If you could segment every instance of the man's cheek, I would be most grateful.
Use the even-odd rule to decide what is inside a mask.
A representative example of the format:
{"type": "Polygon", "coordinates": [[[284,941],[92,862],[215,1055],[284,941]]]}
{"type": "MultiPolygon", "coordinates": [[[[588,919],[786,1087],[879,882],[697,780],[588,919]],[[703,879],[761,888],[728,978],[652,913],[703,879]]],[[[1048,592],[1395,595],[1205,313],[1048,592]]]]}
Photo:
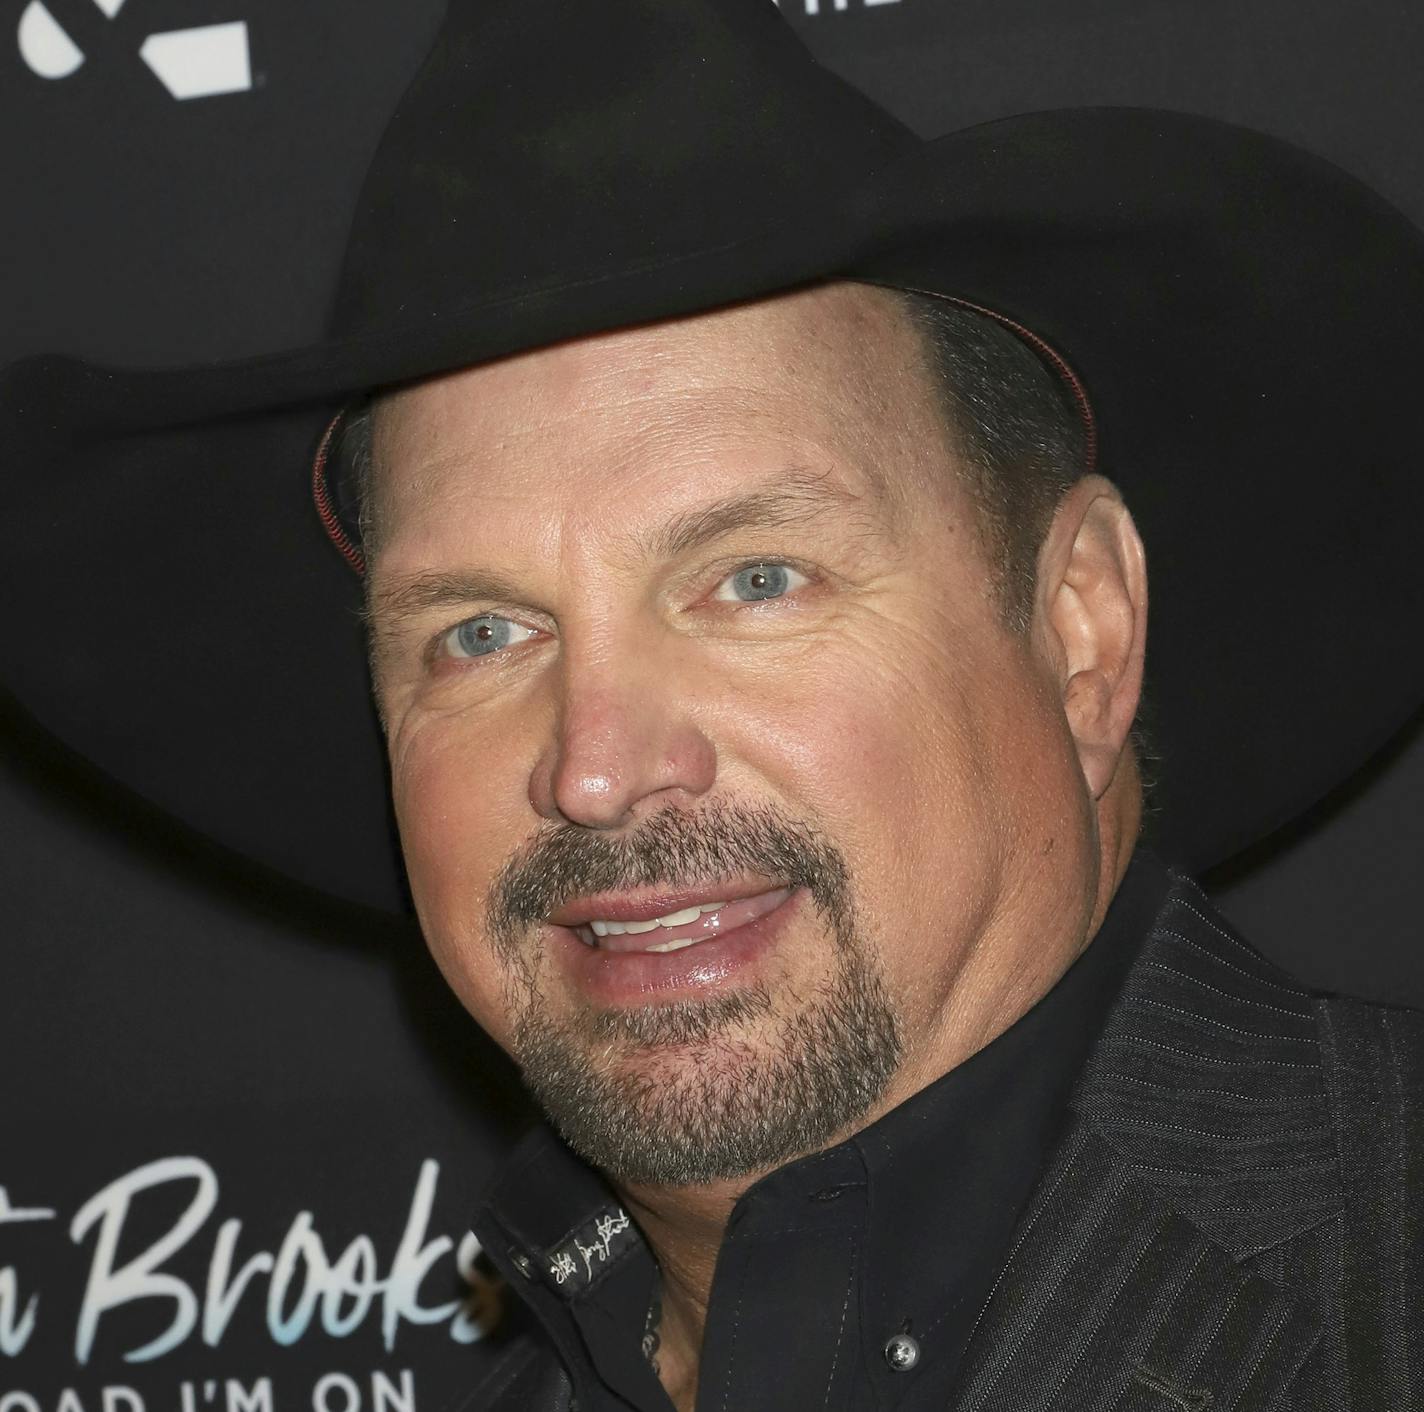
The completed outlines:
{"type": "Polygon", "coordinates": [[[787,803],[807,805],[825,818],[841,816],[851,823],[875,811],[883,800],[907,801],[929,766],[924,750],[933,737],[933,711],[897,671],[865,659],[828,657],[800,678],[760,684],[741,699],[754,705],[741,724],[742,748],[790,797],[787,803]]]}
{"type": "Polygon", "coordinates": [[[497,961],[486,927],[490,888],[503,857],[495,842],[502,835],[487,813],[488,795],[433,761],[411,770],[396,788],[396,808],[411,890],[421,928],[433,960],[464,1007],[500,1046],[509,1048],[504,968],[497,961]]]}
{"type": "Polygon", "coordinates": [[[444,892],[450,883],[447,874],[459,871],[455,860],[461,856],[460,839],[469,831],[468,804],[459,785],[437,760],[407,758],[404,768],[393,778],[393,798],[407,872],[418,902],[429,902],[431,894],[444,892]]]}
{"type": "Polygon", "coordinates": [[[412,893],[433,945],[449,931],[465,932],[486,910],[489,886],[500,864],[518,843],[516,828],[498,801],[512,786],[489,766],[489,753],[466,748],[453,733],[440,737],[433,733],[393,758],[393,800],[412,893]]]}

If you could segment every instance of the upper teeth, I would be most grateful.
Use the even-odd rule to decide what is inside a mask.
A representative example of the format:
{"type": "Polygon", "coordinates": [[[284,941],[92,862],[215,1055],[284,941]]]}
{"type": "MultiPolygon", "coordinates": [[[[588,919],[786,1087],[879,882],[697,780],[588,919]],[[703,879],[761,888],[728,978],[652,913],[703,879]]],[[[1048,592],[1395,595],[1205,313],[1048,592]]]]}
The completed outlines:
{"type": "Polygon", "coordinates": [[[696,905],[650,920],[625,922],[597,919],[591,920],[588,924],[598,937],[628,933],[637,934],[651,931],[659,927],[669,928],[684,925],[694,921],[702,914],[716,911],[725,906],[725,902],[720,901],[696,905]]]}

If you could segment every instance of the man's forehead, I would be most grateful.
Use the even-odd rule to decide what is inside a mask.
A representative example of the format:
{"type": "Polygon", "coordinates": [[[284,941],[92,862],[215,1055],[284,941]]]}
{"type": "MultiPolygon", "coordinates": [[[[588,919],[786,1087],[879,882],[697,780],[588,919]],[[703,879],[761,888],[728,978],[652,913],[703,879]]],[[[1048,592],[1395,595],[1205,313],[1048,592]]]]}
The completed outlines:
{"type": "Polygon", "coordinates": [[[902,463],[922,454],[928,403],[920,346],[894,295],[868,286],[837,283],[674,321],[582,339],[445,376],[384,399],[378,414],[376,512],[392,531],[409,515],[464,499],[477,484],[489,511],[552,495],[634,491],[641,475],[675,485],[679,477],[724,473],[727,483],[708,487],[710,495],[735,491],[738,467],[744,460],[748,476],[766,475],[771,461],[840,477],[851,493],[868,494],[893,511],[904,494],[902,463]],[[840,453],[835,467],[817,463],[817,447],[840,453]]]}

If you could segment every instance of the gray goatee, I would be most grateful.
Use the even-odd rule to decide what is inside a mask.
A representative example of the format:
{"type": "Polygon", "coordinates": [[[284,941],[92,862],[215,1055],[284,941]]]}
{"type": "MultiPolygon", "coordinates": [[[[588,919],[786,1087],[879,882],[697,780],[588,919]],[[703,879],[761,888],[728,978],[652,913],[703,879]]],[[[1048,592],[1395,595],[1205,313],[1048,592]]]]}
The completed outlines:
{"type": "Polygon", "coordinates": [[[857,925],[844,858],[823,836],[769,808],[743,809],[723,804],[691,814],[667,809],[627,836],[604,834],[569,825],[551,825],[510,861],[494,883],[490,912],[492,940],[507,969],[514,1053],[529,1088],[569,1145],[616,1182],[679,1186],[744,1176],[818,1149],[867,1113],[889,1083],[903,1055],[900,1021],[857,925]],[[697,887],[749,872],[806,890],[835,942],[828,973],[809,994],[771,993],[760,982],[708,998],[621,1008],[586,1007],[567,1017],[553,1017],[540,993],[532,930],[564,901],[593,892],[642,886],[697,887]]]}

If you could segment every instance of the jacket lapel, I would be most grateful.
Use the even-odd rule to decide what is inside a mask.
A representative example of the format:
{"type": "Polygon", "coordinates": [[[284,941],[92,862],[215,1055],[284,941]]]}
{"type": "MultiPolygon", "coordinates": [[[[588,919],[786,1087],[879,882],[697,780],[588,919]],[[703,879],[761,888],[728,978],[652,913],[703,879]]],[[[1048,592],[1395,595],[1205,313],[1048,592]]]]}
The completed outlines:
{"type": "Polygon", "coordinates": [[[1178,882],[1136,962],[1076,1092],[1074,1118],[1018,1228],[1011,1254],[985,1307],[959,1373],[953,1406],[963,1412],[1032,1412],[1052,1408],[1138,1412],[1269,1407],[1294,1382],[1321,1334],[1318,1311],[1253,1268],[1254,1258],[1336,1217],[1342,1203],[1315,1017],[1309,995],[1230,934],[1192,884],[1178,882]]]}

